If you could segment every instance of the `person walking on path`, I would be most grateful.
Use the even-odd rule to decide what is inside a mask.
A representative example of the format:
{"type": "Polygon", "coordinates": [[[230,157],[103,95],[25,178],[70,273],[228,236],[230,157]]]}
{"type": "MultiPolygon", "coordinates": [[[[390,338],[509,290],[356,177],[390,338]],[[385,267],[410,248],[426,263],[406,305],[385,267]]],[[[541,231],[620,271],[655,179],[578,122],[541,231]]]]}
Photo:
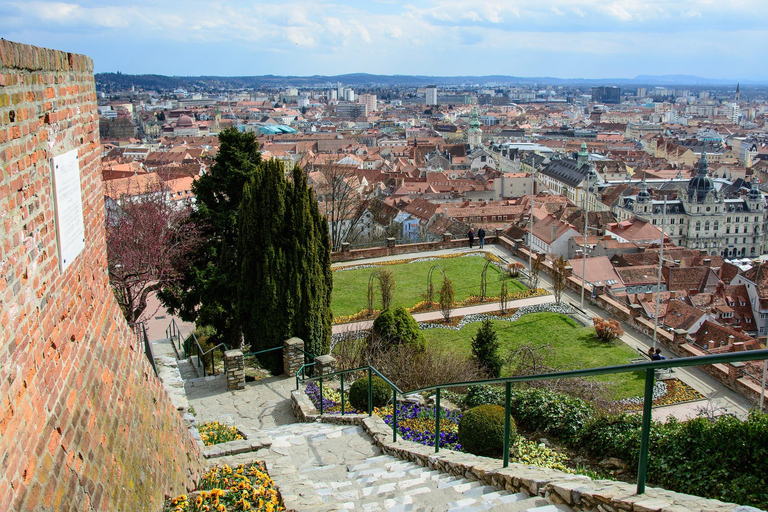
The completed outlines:
{"type": "Polygon", "coordinates": [[[468,233],[469,244],[469,248],[471,248],[473,247],[474,237],[474,231],[471,227],[468,233]]]}
{"type": "Polygon", "coordinates": [[[482,249],[484,246],[485,230],[481,227],[478,232],[479,246],[482,249]]]}

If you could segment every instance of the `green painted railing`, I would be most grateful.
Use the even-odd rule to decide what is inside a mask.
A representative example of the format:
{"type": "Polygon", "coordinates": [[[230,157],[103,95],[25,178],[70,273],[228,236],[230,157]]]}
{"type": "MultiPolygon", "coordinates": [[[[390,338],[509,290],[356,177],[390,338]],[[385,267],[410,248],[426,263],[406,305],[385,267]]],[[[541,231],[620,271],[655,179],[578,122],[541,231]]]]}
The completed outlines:
{"type": "MultiPolygon", "coordinates": [[[[645,493],[648,462],[648,458],[654,383],[656,370],[693,366],[761,360],[768,359],[768,349],[757,350],[636,363],[614,366],[503,378],[441,384],[404,392],[372,366],[343,370],[310,378],[300,377],[303,367],[296,373],[296,386],[298,390],[301,382],[318,381],[320,392],[320,415],[324,414],[322,397],[323,381],[354,372],[368,372],[369,409],[367,415],[372,416],[372,377],[375,373],[391,387],[393,411],[392,418],[393,441],[397,441],[397,397],[426,392],[435,391],[435,452],[439,452],[440,402],[440,393],[442,389],[492,384],[505,384],[505,425],[503,467],[509,467],[509,442],[511,431],[511,384],[552,379],[586,377],[600,375],[641,371],[645,371],[645,382],[641,438],[637,482],[637,494],[645,493]]],[[[342,393],[342,414],[344,414],[343,397],[342,393]]]]}
{"type": "Polygon", "coordinates": [[[186,358],[186,353],[183,348],[182,343],[181,332],[175,320],[176,319],[172,319],[169,325],[166,329],[166,338],[171,341],[178,360],[179,359],[186,358]]]}

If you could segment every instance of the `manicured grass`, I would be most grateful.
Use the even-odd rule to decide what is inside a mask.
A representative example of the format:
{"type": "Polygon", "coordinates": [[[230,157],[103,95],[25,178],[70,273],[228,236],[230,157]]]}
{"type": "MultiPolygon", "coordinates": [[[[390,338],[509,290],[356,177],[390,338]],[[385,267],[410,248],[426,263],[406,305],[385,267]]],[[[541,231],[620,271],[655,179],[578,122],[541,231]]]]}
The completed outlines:
{"type": "MultiPolygon", "coordinates": [[[[619,342],[607,345],[594,339],[594,328],[582,326],[566,316],[552,313],[533,313],[522,316],[517,322],[493,321],[500,343],[500,348],[503,358],[524,346],[536,349],[538,354],[546,354],[543,364],[563,370],[628,364],[635,355],[635,350],[619,342]]],[[[443,329],[430,329],[423,331],[428,344],[433,344],[471,356],[471,340],[477,332],[481,323],[471,323],[459,331],[443,329]]],[[[609,398],[616,400],[643,395],[644,378],[642,372],[633,372],[593,377],[609,384],[609,398]]],[[[511,369],[506,366],[503,370],[503,375],[508,375],[511,369]]]]}
{"type": "MultiPolygon", "coordinates": [[[[465,256],[434,260],[344,271],[334,272],[333,279],[332,311],[334,316],[344,316],[356,313],[367,307],[368,285],[370,275],[381,268],[391,271],[395,278],[395,287],[393,301],[393,306],[413,307],[425,298],[428,272],[433,265],[438,267],[433,273],[434,299],[435,303],[442,283],[441,269],[445,269],[446,273],[453,284],[456,301],[464,300],[471,295],[480,295],[481,275],[487,260],[481,256],[465,256]]],[[[487,296],[498,296],[501,288],[501,273],[495,265],[489,265],[487,272],[487,296]]],[[[514,279],[507,279],[508,294],[525,290],[525,286],[514,279]]],[[[381,309],[381,302],[377,281],[374,281],[376,297],[373,308],[381,309]]]]}

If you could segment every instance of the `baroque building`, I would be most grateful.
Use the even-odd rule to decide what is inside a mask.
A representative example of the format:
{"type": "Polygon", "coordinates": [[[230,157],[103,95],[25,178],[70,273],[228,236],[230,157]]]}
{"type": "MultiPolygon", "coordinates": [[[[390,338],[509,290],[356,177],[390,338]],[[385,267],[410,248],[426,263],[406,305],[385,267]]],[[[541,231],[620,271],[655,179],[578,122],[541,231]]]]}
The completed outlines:
{"type": "Polygon", "coordinates": [[[709,175],[709,166],[705,153],[697,163],[697,173],[683,189],[679,189],[675,199],[665,201],[653,198],[644,179],[636,196],[625,196],[622,208],[630,213],[663,229],[673,243],[679,246],[703,251],[711,255],[720,255],[726,258],[756,257],[768,252],[768,208],[755,178],[748,184],[743,185],[749,189],[746,194],[726,194],[709,175]]]}

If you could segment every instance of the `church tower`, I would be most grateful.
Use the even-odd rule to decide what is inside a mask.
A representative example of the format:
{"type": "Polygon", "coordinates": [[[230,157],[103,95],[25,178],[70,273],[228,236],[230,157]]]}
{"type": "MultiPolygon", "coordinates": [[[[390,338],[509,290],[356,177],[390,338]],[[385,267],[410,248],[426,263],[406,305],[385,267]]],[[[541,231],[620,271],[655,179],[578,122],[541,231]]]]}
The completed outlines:
{"type": "Polygon", "coordinates": [[[588,164],[589,160],[589,154],[586,143],[582,142],[579,152],[578,151],[577,165],[579,169],[583,166],[588,164]]]}
{"type": "Polygon", "coordinates": [[[477,109],[475,106],[473,110],[468,133],[468,143],[471,149],[482,147],[482,131],[480,128],[481,124],[479,120],[477,109]]]}

